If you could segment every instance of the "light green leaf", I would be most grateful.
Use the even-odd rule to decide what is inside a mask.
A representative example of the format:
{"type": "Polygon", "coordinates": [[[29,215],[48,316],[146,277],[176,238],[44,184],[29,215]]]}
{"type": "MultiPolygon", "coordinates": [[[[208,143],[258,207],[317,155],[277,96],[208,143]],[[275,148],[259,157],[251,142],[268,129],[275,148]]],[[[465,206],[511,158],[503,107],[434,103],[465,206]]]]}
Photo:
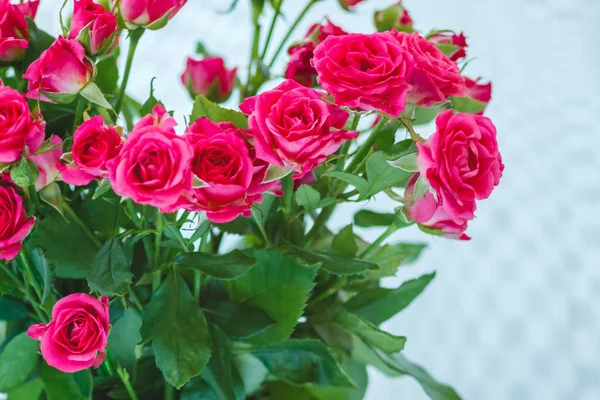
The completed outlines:
{"type": "Polygon", "coordinates": [[[419,172],[419,166],[418,168],[416,153],[410,153],[395,160],[391,160],[387,161],[389,165],[407,172],[419,172]]]}
{"type": "Polygon", "coordinates": [[[393,335],[380,329],[368,321],[359,316],[346,311],[343,309],[338,309],[333,312],[333,321],[362,338],[365,342],[389,354],[398,352],[404,349],[406,341],[406,337],[393,335]]]}
{"type": "Polygon", "coordinates": [[[111,237],[103,246],[96,255],[93,265],[87,280],[90,289],[103,295],[112,296],[125,296],[128,292],[133,276],[131,271],[129,262],[118,239],[111,237]]]}
{"type": "Polygon", "coordinates": [[[289,175],[294,171],[288,167],[282,168],[276,165],[272,164],[267,168],[263,182],[264,183],[268,183],[280,180],[289,175]]]}
{"type": "Polygon", "coordinates": [[[81,90],[80,94],[89,101],[102,107],[110,110],[112,107],[110,103],[106,99],[104,95],[99,88],[94,82],[90,82],[81,90]]]}
{"type": "Polygon", "coordinates": [[[335,178],[351,185],[356,188],[359,192],[359,199],[366,199],[369,195],[370,187],[368,182],[364,179],[358,176],[343,172],[333,171],[334,172],[329,172],[323,175],[335,178]]]}
{"type": "Polygon", "coordinates": [[[120,364],[131,372],[135,368],[137,361],[135,350],[136,345],[141,341],[140,329],[142,326],[142,320],[138,312],[132,308],[128,308],[123,314],[112,326],[111,333],[108,339],[108,351],[119,360],[120,364]]]}
{"type": "Polygon", "coordinates": [[[190,121],[192,123],[202,117],[206,117],[214,122],[231,122],[239,128],[246,129],[248,128],[248,118],[243,114],[233,110],[223,108],[212,102],[202,95],[201,94],[196,97],[190,121]]]}
{"type": "Polygon", "coordinates": [[[294,251],[305,260],[312,263],[322,263],[322,268],[333,274],[342,275],[362,274],[370,270],[377,270],[379,267],[375,264],[371,262],[357,258],[349,257],[332,253],[319,252],[306,250],[299,247],[293,246],[294,251]]]}
{"type": "Polygon", "coordinates": [[[118,85],[119,74],[119,70],[117,64],[117,56],[111,56],[103,59],[96,64],[97,72],[95,82],[103,93],[110,94],[115,93],[118,85]]]}
{"type": "Polygon", "coordinates": [[[63,216],[62,203],[62,194],[60,188],[56,182],[53,182],[38,192],[40,199],[58,211],[63,216]]]}
{"type": "Polygon", "coordinates": [[[410,178],[411,174],[407,172],[391,166],[386,162],[384,152],[376,152],[367,159],[366,166],[367,175],[369,186],[368,196],[372,196],[388,188],[406,181],[410,178]]]}
{"type": "Polygon", "coordinates": [[[295,194],[296,203],[300,206],[304,207],[305,211],[311,211],[316,209],[320,207],[319,204],[321,200],[321,196],[319,192],[310,186],[303,183],[297,190],[295,194]]]}
{"type": "Polygon", "coordinates": [[[331,249],[333,253],[339,254],[345,256],[351,257],[355,257],[358,250],[358,246],[356,243],[355,237],[353,232],[353,228],[352,224],[349,224],[338,233],[333,239],[331,249]]]}
{"type": "Polygon", "coordinates": [[[257,259],[248,256],[239,250],[235,250],[230,253],[222,255],[215,255],[199,252],[189,253],[183,254],[175,258],[174,262],[178,267],[200,271],[211,277],[224,280],[235,279],[248,273],[257,263],[257,259]]]}
{"type": "Polygon", "coordinates": [[[367,210],[359,210],[354,216],[354,222],[356,226],[363,227],[387,227],[393,224],[397,219],[396,214],[390,214],[378,213],[373,211],[367,210]]]}
{"type": "Polygon", "coordinates": [[[411,199],[411,204],[409,205],[414,205],[418,199],[419,199],[426,196],[427,192],[429,191],[431,187],[429,183],[424,179],[422,175],[419,175],[419,176],[415,183],[411,199]]]}
{"type": "Polygon", "coordinates": [[[38,400],[43,392],[43,383],[40,379],[36,379],[28,382],[8,392],[7,400],[38,400]]]}
{"type": "Polygon", "coordinates": [[[39,358],[39,342],[33,340],[25,333],[21,333],[12,339],[6,346],[0,355],[0,392],[8,392],[20,386],[36,368],[39,358]]]}
{"type": "Polygon", "coordinates": [[[427,124],[433,121],[437,116],[444,108],[443,105],[439,107],[434,107],[428,108],[416,107],[413,118],[413,126],[419,126],[427,124]]]}
{"type": "Polygon", "coordinates": [[[375,263],[380,267],[380,271],[373,271],[366,274],[364,278],[371,279],[380,279],[384,277],[395,275],[399,267],[415,261],[426,246],[420,244],[398,243],[400,244],[386,245],[381,247],[368,258],[368,260],[375,263]]]}
{"type": "Polygon", "coordinates": [[[452,109],[458,112],[476,114],[484,111],[487,105],[488,104],[469,97],[449,97],[452,104],[452,109]]]}

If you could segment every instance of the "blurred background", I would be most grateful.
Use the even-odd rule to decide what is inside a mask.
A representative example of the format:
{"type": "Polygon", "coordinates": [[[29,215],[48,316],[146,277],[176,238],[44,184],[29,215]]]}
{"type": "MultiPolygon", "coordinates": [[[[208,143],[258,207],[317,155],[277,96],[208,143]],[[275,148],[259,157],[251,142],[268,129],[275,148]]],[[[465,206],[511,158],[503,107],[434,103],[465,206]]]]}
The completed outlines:
{"type": "MultiPolygon", "coordinates": [[[[435,28],[462,31],[468,36],[470,63],[466,71],[469,76],[490,79],[494,86],[493,100],[486,114],[494,120],[506,168],[503,180],[490,199],[479,204],[477,219],[469,227],[470,243],[428,237],[416,230],[408,230],[395,239],[429,243],[429,247],[417,264],[403,269],[385,285],[397,286],[404,280],[435,269],[439,275],[421,297],[384,327],[389,331],[408,337],[406,355],[428,369],[437,379],[453,386],[466,400],[595,400],[600,398],[600,127],[596,120],[600,113],[600,0],[404,0],[418,30],[425,32],[435,28]]],[[[187,6],[165,29],[145,35],[136,56],[129,92],[141,102],[148,98],[150,79],[156,77],[156,97],[162,100],[183,124],[193,105],[179,79],[188,55],[192,55],[200,39],[211,52],[224,56],[244,74],[251,34],[247,0],[243,0],[230,16],[217,13],[228,8],[230,0],[189,0],[187,6]]],[[[334,0],[324,0],[315,6],[293,37],[299,40],[311,24],[328,16],[347,31],[373,32],[372,11],[388,6],[395,0],[366,0],[352,13],[345,13],[334,0]]],[[[391,380],[372,370],[368,400],[426,399],[419,386],[408,379],[391,380]]],[[[42,0],[37,24],[53,34],[59,34],[58,13],[62,1],[42,0]]],[[[283,9],[288,21],[294,19],[304,5],[304,0],[287,1],[283,9]]],[[[390,201],[380,197],[360,207],[383,211],[393,208],[390,201]]],[[[347,225],[351,209],[342,207],[331,223],[335,228],[347,225]]],[[[373,239],[379,234],[376,230],[361,231],[362,236],[373,239]]],[[[286,27],[280,22],[277,37],[283,37],[286,27]]],[[[285,57],[274,72],[282,74],[285,57]]],[[[432,131],[422,127],[419,132],[426,136],[432,131]]]]}

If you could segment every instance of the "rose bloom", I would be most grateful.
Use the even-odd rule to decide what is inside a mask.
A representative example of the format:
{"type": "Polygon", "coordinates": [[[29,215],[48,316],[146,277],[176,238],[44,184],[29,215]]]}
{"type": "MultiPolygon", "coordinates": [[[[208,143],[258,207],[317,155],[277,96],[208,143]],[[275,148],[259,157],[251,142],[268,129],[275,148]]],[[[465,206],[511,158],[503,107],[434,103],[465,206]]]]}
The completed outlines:
{"type": "MultiPolygon", "coordinates": [[[[415,173],[411,178],[406,188],[405,195],[407,216],[422,226],[429,229],[445,233],[445,237],[462,240],[471,240],[465,233],[469,221],[465,219],[453,219],[445,208],[445,203],[438,201],[433,193],[428,192],[422,197],[414,201],[413,196],[415,184],[421,174],[415,173]]],[[[474,202],[469,204],[475,206],[474,202]]],[[[471,210],[474,214],[475,209],[471,210]]]]}
{"type": "Polygon", "coordinates": [[[121,0],[120,5],[121,13],[127,25],[135,26],[148,26],[166,16],[170,19],[174,17],[187,1],[188,0],[121,0]]]}
{"type": "Polygon", "coordinates": [[[235,86],[237,67],[230,70],[226,68],[224,60],[220,57],[208,57],[200,60],[196,60],[188,58],[185,70],[181,77],[182,82],[189,92],[191,97],[194,98],[199,94],[203,95],[213,102],[220,103],[227,101],[231,95],[235,86]]]}
{"type": "Polygon", "coordinates": [[[193,149],[192,169],[197,185],[186,197],[190,204],[185,207],[190,211],[205,211],[209,220],[216,223],[224,223],[232,221],[240,215],[250,216],[250,209],[253,204],[262,202],[263,194],[268,191],[275,194],[279,194],[280,188],[280,181],[263,183],[269,165],[261,160],[256,159],[246,140],[243,132],[230,123],[224,123],[216,124],[206,118],[200,118],[186,130],[185,137],[193,149]]]}
{"type": "Polygon", "coordinates": [[[95,179],[107,177],[107,163],[118,156],[123,142],[123,139],[113,125],[107,126],[101,116],[96,116],[88,120],[78,127],[74,132],[72,149],[70,154],[63,155],[61,159],[71,161],[68,165],[60,163],[57,166],[61,173],[62,180],[66,183],[77,186],[83,186],[88,184],[95,179]]]}
{"type": "MultiPolygon", "coordinates": [[[[487,106],[487,104],[491,101],[492,93],[492,83],[490,82],[483,84],[479,83],[481,78],[475,80],[465,77],[466,89],[465,96],[473,99],[483,103],[487,106]]],[[[476,114],[483,115],[485,109],[476,114]]]]}
{"type": "Polygon", "coordinates": [[[327,19],[325,24],[314,24],[309,28],[304,41],[289,48],[288,51],[290,58],[285,74],[285,78],[294,80],[303,85],[308,87],[312,87],[316,84],[317,73],[316,69],[312,66],[311,61],[313,59],[315,46],[323,42],[328,36],[340,36],[348,34],[343,29],[337,26],[327,19]]]}
{"type": "Polygon", "coordinates": [[[45,124],[39,115],[32,116],[29,105],[26,100],[18,91],[6,86],[0,86],[0,163],[11,163],[17,161],[21,156],[25,149],[27,154],[37,151],[41,144],[44,138],[45,124]]]}
{"type": "Polygon", "coordinates": [[[147,116],[135,126],[124,144],[118,157],[107,163],[110,181],[115,192],[121,196],[131,198],[135,203],[155,206],[165,213],[174,211],[180,208],[179,201],[183,193],[191,191],[192,185],[192,177],[190,166],[193,153],[188,143],[174,132],[174,120],[162,113],[165,109],[158,105],[155,109],[160,115],[147,116]]]}
{"type": "Polygon", "coordinates": [[[141,118],[134,126],[134,130],[153,126],[172,133],[175,133],[175,128],[177,124],[176,120],[168,113],[162,104],[157,104],[153,109],[152,114],[149,114],[141,118]]]}
{"type": "Polygon", "coordinates": [[[106,53],[112,46],[115,40],[117,29],[117,17],[113,13],[109,12],[101,5],[96,3],[92,0],[76,0],[74,6],[69,35],[69,39],[78,39],[84,44],[90,55],[96,55],[106,53]]]}
{"type": "Polygon", "coordinates": [[[408,101],[422,107],[426,107],[445,102],[449,96],[459,96],[463,94],[465,89],[465,83],[456,63],[452,61],[440,50],[433,43],[428,41],[417,33],[410,34],[393,30],[392,32],[397,38],[400,44],[406,48],[414,58],[415,66],[407,78],[407,82],[412,85],[412,89],[408,94],[408,101]]]}
{"type": "Polygon", "coordinates": [[[91,367],[98,368],[103,362],[106,356],[105,350],[107,343],[110,326],[109,320],[109,304],[108,299],[105,295],[99,300],[87,294],[77,293],[62,298],[54,306],[52,312],[52,320],[47,324],[40,324],[31,326],[26,333],[33,339],[41,341],[41,354],[45,361],[51,366],[65,373],[74,373],[91,367]]]}
{"type": "Polygon", "coordinates": [[[339,0],[340,5],[345,9],[348,10],[354,9],[353,8],[364,0],[339,0]]]}
{"type": "Polygon", "coordinates": [[[23,241],[29,234],[33,227],[35,222],[35,218],[28,218],[27,214],[24,208],[22,198],[18,195],[13,187],[8,187],[0,186],[0,260],[13,260],[21,250],[23,241]]]}
{"type": "Polygon", "coordinates": [[[411,87],[406,80],[413,68],[414,63],[413,58],[406,48],[399,43],[390,32],[369,34],[351,34],[343,36],[330,36],[322,43],[317,46],[314,52],[314,58],[312,62],[318,73],[318,81],[324,90],[333,95],[337,105],[350,107],[362,111],[379,111],[394,117],[398,117],[404,109],[406,104],[406,97],[411,87]]]}
{"type": "Polygon", "coordinates": [[[60,160],[62,153],[62,139],[57,136],[51,136],[50,143],[53,147],[58,146],[54,149],[40,154],[31,154],[27,156],[27,159],[35,163],[38,168],[38,177],[34,187],[38,191],[43,189],[58,179],[60,173],[59,168],[60,160]]]}
{"type": "Polygon", "coordinates": [[[86,58],[84,46],[77,41],[58,37],[56,41],[35,61],[29,66],[23,77],[29,81],[27,97],[32,99],[52,102],[61,100],[63,98],[72,100],[73,96],[77,94],[91,81],[94,71],[94,65],[86,58]]]}
{"type": "Polygon", "coordinates": [[[291,80],[287,80],[275,88],[245,100],[240,106],[241,111],[249,115],[249,126],[252,131],[257,157],[269,163],[283,167],[287,165],[295,172],[294,178],[299,178],[311,171],[339,148],[344,141],[355,139],[359,132],[342,130],[349,116],[347,112],[329,104],[322,100],[323,94],[313,89],[307,88],[291,80]]]}
{"type": "Polygon", "coordinates": [[[450,45],[455,47],[454,51],[447,55],[452,61],[456,61],[467,56],[466,51],[467,46],[466,38],[463,33],[458,34],[438,33],[433,35],[426,38],[437,45],[450,45]]]}
{"type": "Polygon", "coordinates": [[[441,113],[436,120],[436,132],[423,143],[417,143],[418,152],[417,159],[420,173],[424,176],[436,193],[449,217],[455,220],[472,220],[475,207],[475,200],[482,200],[488,198],[494,189],[499,183],[504,168],[496,137],[496,129],[489,117],[460,113],[453,115],[453,110],[448,110],[441,113]]]}
{"type": "Polygon", "coordinates": [[[2,0],[0,3],[0,63],[11,63],[22,59],[28,46],[29,35],[26,16],[34,20],[40,0],[32,0],[17,4],[13,4],[8,0],[2,0]]]}

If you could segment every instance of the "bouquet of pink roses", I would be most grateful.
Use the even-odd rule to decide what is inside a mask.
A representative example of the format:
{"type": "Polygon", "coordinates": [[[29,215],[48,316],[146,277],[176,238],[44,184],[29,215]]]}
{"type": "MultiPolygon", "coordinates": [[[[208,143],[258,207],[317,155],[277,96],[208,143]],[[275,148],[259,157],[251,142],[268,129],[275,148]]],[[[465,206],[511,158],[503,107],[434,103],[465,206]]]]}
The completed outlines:
{"type": "MultiPolygon", "coordinates": [[[[389,241],[393,233],[414,225],[426,234],[467,241],[466,230],[480,200],[489,198],[504,169],[492,120],[482,115],[491,97],[491,86],[465,76],[467,42],[464,35],[448,31],[416,32],[411,17],[400,2],[375,13],[376,34],[350,33],[326,19],[314,24],[300,41],[288,44],[308,10],[325,1],[310,0],[281,41],[272,33],[282,18],[285,0],[250,0],[253,37],[246,79],[238,79],[237,71],[199,45],[199,59],[189,59],[181,80],[193,98],[185,126],[179,126],[166,105],[152,94],[142,105],[126,94],[138,42],[186,13],[186,0],[65,1],[60,14],[73,13],[69,20],[60,16],[63,33],[55,39],[34,24],[39,0],[0,1],[0,261],[0,390],[11,399],[68,399],[361,399],[368,385],[368,364],[392,376],[413,376],[433,400],[458,399],[458,395],[401,354],[407,338],[380,330],[379,325],[407,307],[435,277],[430,273],[393,289],[381,287],[381,280],[417,259],[424,245],[389,241]],[[375,196],[388,196],[397,206],[384,214],[360,208],[339,232],[327,226],[339,203],[356,203],[362,208],[375,196]],[[287,45],[289,57],[284,79],[277,78],[274,66],[287,45]],[[380,227],[378,237],[358,237],[353,228],[380,227]],[[120,44],[129,42],[124,71],[119,71],[120,44]],[[236,92],[240,111],[221,107],[236,92]],[[261,29],[266,18],[272,18],[268,30],[261,29]]],[[[350,11],[363,0],[340,0],[341,6],[350,11]]]]}

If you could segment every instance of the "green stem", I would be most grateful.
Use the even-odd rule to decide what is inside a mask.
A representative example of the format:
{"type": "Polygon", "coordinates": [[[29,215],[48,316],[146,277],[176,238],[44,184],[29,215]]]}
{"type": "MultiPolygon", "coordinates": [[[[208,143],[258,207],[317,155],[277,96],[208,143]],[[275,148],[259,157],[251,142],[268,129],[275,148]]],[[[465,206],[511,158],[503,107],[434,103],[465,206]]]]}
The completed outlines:
{"type": "MultiPolygon", "coordinates": [[[[135,208],[135,205],[131,199],[126,200],[126,205],[129,212],[131,218],[138,230],[142,231],[144,228],[135,208]]],[[[151,263],[153,259],[153,253],[152,244],[149,236],[143,236],[142,239],[147,259],[148,259],[148,263],[151,263]]]]}
{"type": "Polygon", "coordinates": [[[174,400],[174,387],[172,386],[167,382],[165,382],[164,397],[165,400],[174,400]]]}
{"type": "Polygon", "coordinates": [[[375,127],[365,142],[361,145],[356,153],[353,158],[351,162],[345,170],[345,172],[352,173],[354,172],[355,167],[359,166],[369,154],[377,138],[383,127],[388,121],[385,117],[382,117],[378,124],[375,127]]]}
{"type": "Polygon", "coordinates": [[[259,51],[260,29],[260,24],[255,20],[253,27],[253,42],[250,55],[246,84],[240,93],[240,102],[244,100],[245,98],[255,94],[259,88],[254,88],[254,78],[255,62],[259,57],[259,51]]]}
{"type": "MultiPolygon", "coordinates": [[[[162,241],[162,236],[164,225],[163,214],[159,212],[156,218],[156,232],[154,246],[153,269],[156,270],[159,268],[161,259],[161,250],[160,246],[162,241]]],[[[155,291],[159,288],[161,281],[161,273],[156,271],[153,277],[152,284],[153,291],[155,291]]]]}
{"type": "Polygon", "coordinates": [[[264,46],[260,58],[263,61],[265,57],[268,50],[269,45],[272,38],[277,21],[281,13],[281,10],[284,0],[280,0],[278,7],[275,10],[274,14],[264,46]]]}
{"type": "Polygon", "coordinates": [[[143,28],[139,28],[131,32],[130,43],[123,80],[120,87],[120,91],[115,106],[115,111],[117,115],[120,113],[131,71],[133,59],[138,45],[141,38],[145,30],[143,28]]]}
{"type": "Polygon", "coordinates": [[[272,68],[288,40],[291,36],[299,24],[303,19],[306,15],[310,9],[318,0],[310,0],[301,12],[292,25],[275,52],[273,57],[270,63],[268,64],[269,68],[272,68]]]}
{"type": "Polygon", "coordinates": [[[133,387],[132,386],[130,381],[128,372],[119,365],[117,367],[117,373],[119,376],[131,400],[138,400],[138,398],[133,387]]]}
{"type": "Polygon", "coordinates": [[[194,271],[194,296],[197,302],[199,302],[200,298],[201,290],[201,272],[199,271],[194,271]]]}
{"type": "Polygon", "coordinates": [[[133,287],[131,287],[129,291],[129,294],[131,298],[131,300],[134,305],[138,310],[140,312],[142,312],[143,308],[143,306],[141,302],[137,293],[133,287]]]}
{"type": "Polygon", "coordinates": [[[39,300],[41,300],[43,292],[41,288],[31,265],[24,251],[19,252],[19,259],[27,275],[28,281],[34,289],[34,290],[37,295],[39,300]]]}
{"type": "Polygon", "coordinates": [[[70,218],[86,235],[99,250],[102,246],[102,243],[96,236],[90,228],[78,217],[74,211],[67,202],[63,202],[63,209],[70,218]]]}
{"type": "Polygon", "coordinates": [[[82,120],[83,120],[83,114],[86,103],[86,102],[83,98],[79,98],[77,102],[74,119],[72,131],[75,132],[76,128],[80,125],[82,120]]]}
{"type": "Polygon", "coordinates": [[[252,208],[252,213],[254,220],[255,218],[256,223],[265,243],[268,247],[272,247],[272,244],[263,225],[260,222],[256,214],[256,210],[252,208]]]}
{"type": "Polygon", "coordinates": [[[395,224],[393,224],[387,228],[385,232],[378,237],[373,243],[369,245],[369,247],[362,252],[359,257],[364,259],[369,257],[376,251],[378,250],[380,246],[384,241],[401,228],[402,227],[395,224]]]}
{"type": "Polygon", "coordinates": [[[331,286],[322,292],[317,296],[309,302],[309,307],[313,307],[318,304],[330,297],[330,296],[339,292],[339,290],[346,286],[348,282],[344,279],[337,279],[331,286]]]}

